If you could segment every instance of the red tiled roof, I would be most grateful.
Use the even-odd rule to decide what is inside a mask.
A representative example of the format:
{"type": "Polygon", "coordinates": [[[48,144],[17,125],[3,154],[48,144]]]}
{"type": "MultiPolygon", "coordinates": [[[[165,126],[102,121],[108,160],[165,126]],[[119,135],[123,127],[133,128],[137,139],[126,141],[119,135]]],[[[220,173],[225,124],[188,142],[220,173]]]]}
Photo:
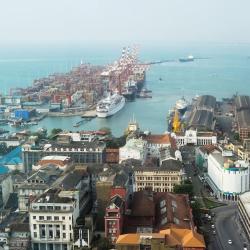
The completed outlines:
{"type": "Polygon", "coordinates": [[[112,187],[110,194],[110,198],[114,197],[115,195],[119,195],[121,198],[125,200],[126,194],[126,189],[121,187],[114,187],[113,189],[112,187]]]}

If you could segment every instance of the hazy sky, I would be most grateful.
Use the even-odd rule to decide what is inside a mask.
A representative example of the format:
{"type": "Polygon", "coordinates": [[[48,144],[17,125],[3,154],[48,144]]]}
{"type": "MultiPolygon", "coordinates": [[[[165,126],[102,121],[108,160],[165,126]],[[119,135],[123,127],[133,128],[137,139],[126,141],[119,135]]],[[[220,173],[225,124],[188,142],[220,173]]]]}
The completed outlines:
{"type": "Polygon", "coordinates": [[[64,42],[117,41],[130,41],[135,42],[152,41],[171,42],[235,42],[250,43],[250,0],[122,0],[28,0],[0,0],[0,43],[17,42],[55,42],[60,41],[64,42]]]}

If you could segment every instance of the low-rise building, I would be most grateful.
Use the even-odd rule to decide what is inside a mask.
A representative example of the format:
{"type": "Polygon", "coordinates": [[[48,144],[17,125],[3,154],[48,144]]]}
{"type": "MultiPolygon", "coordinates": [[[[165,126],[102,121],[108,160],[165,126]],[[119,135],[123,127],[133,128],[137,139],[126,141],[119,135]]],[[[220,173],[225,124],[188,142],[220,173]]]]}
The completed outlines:
{"type": "Polygon", "coordinates": [[[164,133],[166,134],[152,134],[146,135],[144,136],[144,140],[146,140],[147,144],[148,154],[153,157],[160,157],[160,150],[163,148],[169,147],[173,149],[177,148],[176,147],[175,139],[168,133],[164,133]]]}
{"type": "Polygon", "coordinates": [[[180,228],[190,229],[194,229],[194,225],[193,218],[190,206],[190,202],[188,196],[183,194],[176,194],[164,192],[153,192],[150,190],[142,190],[144,191],[135,192],[132,196],[130,203],[128,207],[125,211],[123,233],[150,233],[154,232],[174,226],[180,228]]]}
{"type": "Polygon", "coordinates": [[[138,139],[133,138],[128,141],[127,141],[125,146],[121,147],[119,150],[119,160],[120,164],[121,162],[131,158],[134,159],[142,161],[142,165],[145,161],[147,156],[147,145],[145,141],[140,138],[138,139]]]}
{"type": "Polygon", "coordinates": [[[216,149],[208,155],[208,171],[206,179],[209,185],[213,191],[216,196],[220,199],[231,200],[237,200],[239,194],[243,193],[249,190],[250,186],[249,181],[249,163],[239,159],[233,152],[226,150],[220,150],[216,149]]]}
{"type": "Polygon", "coordinates": [[[54,183],[62,173],[63,171],[58,168],[56,168],[53,166],[48,166],[44,168],[43,168],[32,174],[25,180],[23,184],[19,185],[18,190],[18,205],[20,212],[27,212],[29,208],[30,203],[38,196],[42,194],[54,184],[54,183]]]}
{"type": "Polygon", "coordinates": [[[147,188],[151,188],[153,190],[151,191],[160,192],[172,192],[175,185],[179,185],[183,181],[185,177],[185,173],[181,162],[177,160],[169,159],[171,160],[167,160],[163,161],[160,167],[153,166],[143,167],[135,167],[134,170],[134,183],[135,191],[138,191],[143,190],[147,188]]]}
{"type": "Polygon", "coordinates": [[[62,136],[56,141],[49,141],[45,143],[38,145],[24,144],[22,147],[22,156],[25,172],[29,172],[32,170],[32,166],[36,164],[42,157],[54,155],[63,156],[67,156],[71,158],[73,162],[82,164],[83,163],[101,163],[101,164],[105,162],[105,154],[106,144],[102,142],[96,141],[77,141],[73,139],[67,135],[66,137],[62,136]]]}
{"type": "Polygon", "coordinates": [[[46,156],[41,159],[37,164],[32,166],[33,171],[34,170],[38,170],[44,168],[48,166],[53,166],[56,168],[58,168],[64,170],[69,167],[72,166],[73,163],[70,157],[66,156],[50,155],[51,156],[46,156]]]}
{"type": "Polygon", "coordinates": [[[124,234],[119,236],[116,243],[116,250],[131,250],[150,249],[154,250],[158,249],[165,250],[191,250],[189,249],[196,250],[205,250],[206,247],[203,235],[200,234],[192,230],[177,228],[169,228],[171,229],[162,230],[156,233],[144,233],[124,234]]]}
{"type": "Polygon", "coordinates": [[[199,132],[196,130],[189,129],[184,132],[175,133],[172,133],[172,136],[175,138],[177,146],[194,145],[200,146],[207,145],[216,145],[217,143],[217,135],[213,132],[199,132]]]}

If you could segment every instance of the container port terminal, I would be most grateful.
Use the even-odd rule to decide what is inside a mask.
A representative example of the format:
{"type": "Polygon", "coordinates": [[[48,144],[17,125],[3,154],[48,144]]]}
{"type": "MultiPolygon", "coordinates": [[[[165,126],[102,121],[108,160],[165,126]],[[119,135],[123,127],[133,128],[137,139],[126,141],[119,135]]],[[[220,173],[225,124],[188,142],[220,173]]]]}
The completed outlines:
{"type": "Polygon", "coordinates": [[[139,62],[138,57],[138,48],[136,47],[124,47],[121,54],[120,58],[111,64],[104,66],[96,66],[81,62],[79,66],[73,68],[69,73],[56,73],[43,78],[34,80],[32,86],[25,88],[11,88],[9,95],[0,95],[0,109],[2,117],[1,124],[7,123],[12,126],[27,126],[36,125],[35,123],[47,116],[79,116],[86,120],[96,117],[95,111],[97,103],[109,93],[115,92],[125,97],[128,102],[137,98],[145,98],[152,97],[151,92],[143,87],[146,76],[146,71],[150,65],[139,62]]]}

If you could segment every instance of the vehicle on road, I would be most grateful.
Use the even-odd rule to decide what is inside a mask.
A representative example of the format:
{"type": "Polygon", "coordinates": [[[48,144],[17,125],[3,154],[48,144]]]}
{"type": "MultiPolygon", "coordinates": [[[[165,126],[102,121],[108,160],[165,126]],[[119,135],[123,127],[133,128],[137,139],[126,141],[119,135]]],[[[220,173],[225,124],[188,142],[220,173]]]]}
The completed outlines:
{"type": "Polygon", "coordinates": [[[232,245],[232,240],[229,239],[228,242],[228,244],[232,245]]]}
{"type": "Polygon", "coordinates": [[[213,225],[212,223],[211,228],[214,229],[215,227],[214,223],[213,225]]]}
{"type": "Polygon", "coordinates": [[[216,235],[216,231],[215,230],[211,232],[213,233],[211,234],[216,235]]]}

